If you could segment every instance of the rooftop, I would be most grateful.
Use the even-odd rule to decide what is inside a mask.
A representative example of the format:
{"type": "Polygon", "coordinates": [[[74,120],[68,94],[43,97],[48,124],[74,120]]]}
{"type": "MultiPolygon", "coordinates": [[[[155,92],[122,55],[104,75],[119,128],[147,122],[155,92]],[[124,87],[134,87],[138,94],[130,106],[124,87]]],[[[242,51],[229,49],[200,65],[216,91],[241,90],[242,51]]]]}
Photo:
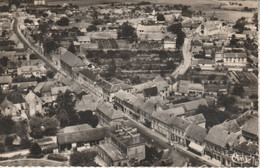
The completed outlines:
{"type": "Polygon", "coordinates": [[[245,122],[242,128],[243,131],[248,132],[250,133],[258,136],[258,118],[254,117],[250,119],[245,122]]]}
{"type": "Polygon", "coordinates": [[[100,144],[99,147],[104,151],[105,151],[108,156],[115,162],[115,161],[119,161],[127,158],[126,157],[120,150],[119,150],[117,146],[112,143],[106,143],[104,144],[100,144]]]}
{"type": "Polygon", "coordinates": [[[199,126],[193,123],[191,123],[187,129],[186,131],[186,135],[187,137],[197,141],[201,143],[203,142],[207,135],[206,129],[199,126]]]}

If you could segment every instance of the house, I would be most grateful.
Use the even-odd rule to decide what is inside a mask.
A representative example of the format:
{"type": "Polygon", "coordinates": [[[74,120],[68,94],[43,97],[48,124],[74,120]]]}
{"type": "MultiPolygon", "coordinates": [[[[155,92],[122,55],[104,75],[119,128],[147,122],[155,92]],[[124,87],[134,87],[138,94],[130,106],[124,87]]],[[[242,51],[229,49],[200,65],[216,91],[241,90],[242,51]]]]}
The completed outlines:
{"type": "Polygon", "coordinates": [[[92,42],[91,41],[91,40],[89,36],[77,36],[77,39],[80,44],[84,44],[92,42]]]}
{"type": "Polygon", "coordinates": [[[224,66],[239,67],[245,67],[247,64],[247,56],[245,52],[239,53],[233,52],[227,53],[229,52],[225,52],[223,56],[224,66]]]}
{"type": "Polygon", "coordinates": [[[33,116],[37,114],[38,112],[38,114],[42,114],[43,112],[43,111],[42,107],[43,103],[39,97],[34,93],[31,90],[25,97],[26,104],[29,111],[29,116],[33,116]]]}
{"type": "Polygon", "coordinates": [[[192,123],[194,123],[199,126],[203,128],[205,128],[206,124],[206,120],[203,114],[200,113],[200,114],[193,115],[185,118],[184,119],[192,123]]]}
{"type": "Polygon", "coordinates": [[[155,85],[157,88],[159,96],[163,99],[165,99],[169,96],[170,92],[170,87],[167,81],[163,80],[159,81],[157,81],[156,80],[155,85]]]}
{"type": "Polygon", "coordinates": [[[9,84],[13,83],[12,82],[12,77],[10,76],[0,76],[0,83],[1,89],[6,90],[9,88],[9,84]]]}
{"type": "Polygon", "coordinates": [[[164,44],[163,48],[167,50],[175,50],[176,48],[176,38],[172,40],[164,40],[164,44]]]}
{"type": "Polygon", "coordinates": [[[91,89],[95,89],[96,83],[100,78],[100,77],[99,73],[94,71],[95,70],[85,69],[80,71],[79,70],[79,75],[78,75],[80,83],[87,86],[87,87],[91,89]]]}
{"type": "Polygon", "coordinates": [[[186,130],[190,124],[189,122],[178,117],[173,117],[171,121],[170,129],[169,132],[170,132],[169,141],[172,145],[172,143],[177,143],[183,146],[187,146],[185,135],[186,130]]]}
{"type": "Polygon", "coordinates": [[[183,107],[185,110],[185,115],[188,116],[193,115],[199,107],[200,106],[208,106],[207,101],[204,99],[197,99],[199,100],[195,100],[183,103],[175,104],[174,103],[173,107],[183,107]]]}
{"type": "Polygon", "coordinates": [[[205,155],[218,161],[222,164],[230,167],[232,162],[230,157],[229,156],[229,149],[231,149],[239,142],[239,138],[241,134],[240,128],[235,120],[231,120],[218,125],[214,126],[209,130],[208,134],[205,139],[205,155]]]}
{"type": "Polygon", "coordinates": [[[12,118],[13,120],[18,122],[20,119],[25,120],[23,119],[28,119],[27,115],[26,114],[24,108],[25,110],[24,106],[21,106],[24,104],[14,103],[10,101],[6,98],[1,102],[0,107],[0,113],[5,116],[9,116],[8,115],[12,116],[12,118]]]}
{"type": "Polygon", "coordinates": [[[185,134],[187,146],[188,146],[188,149],[197,154],[202,155],[204,154],[204,141],[207,135],[207,130],[204,128],[199,126],[194,123],[191,123],[186,130],[185,134]]]}
{"type": "Polygon", "coordinates": [[[193,96],[197,96],[201,97],[204,93],[204,86],[202,84],[196,83],[191,83],[190,81],[184,80],[180,80],[177,86],[177,92],[175,92],[175,94],[188,95],[193,96]]]}
{"type": "Polygon", "coordinates": [[[129,165],[129,161],[132,159],[136,159],[139,162],[144,159],[145,159],[145,142],[136,128],[135,128],[119,125],[118,124],[116,130],[110,132],[110,140],[105,142],[106,143],[98,145],[98,153],[101,158],[104,159],[109,166],[125,166],[129,165]]]}
{"type": "Polygon", "coordinates": [[[92,94],[88,94],[90,95],[83,95],[80,101],[78,101],[75,105],[75,109],[77,112],[90,110],[92,111],[96,111],[97,107],[100,102],[100,98],[92,94]]]}
{"type": "Polygon", "coordinates": [[[106,102],[102,102],[97,106],[96,111],[96,112],[99,118],[99,123],[102,125],[110,125],[115,124],[124,120],[124,117],[121,111],[115,110],[112,105],[106,102]]]}
{"type": "Polygon", "coordinates": [[[132,86],[126,84],[122,82],[116,83],[109,82],[104,80],[103,80],[97,84],[102,90],[102,96],[105,101],[107,101],[112,102],[114,98],[114,94],[120,90],[123,90],[127,92],[131,92],[132,88],[133,90],[132,86]]]}
{"type": "Polygon", "coordinates": [[[112,127],[106,127],[92,128],[90,125],[86,124],[80,124],[82,125],[69,126],[62,129],[57,133],[57,142],[59,151],[62,151],[66,149],[72,149],[72,146],[80,147],[81,146],[85,143],[93,142],[97,142],[97,143],[102,140],[106,137],[109,137],[110,131],[115,129],[112,127]]]}
{"type": "Polygon", "coordinates": [[[158,91],[156,85],[155,87],[147,88],[144,89],[143,92],[144,97],[148,97],[157,96],[158,95],[158,91]]]}
{"type": "Polygon", "coordinates": [[[216,34],[220,33],[224,31],[222,24],[222,22],[218,21],[208,21],[201,23],[201,25],[197,27],[196,31],[199,35],[203,35],[207,36],[216,34]]]}
{"type": "Polygon", "coordinates": [[[43,103],[49,103],[53,102],[53,98],[51,92],[51,88],[56,86],[60,86],[59,85],[57,81],[45,81],[47,82],[42,82],[38,83],[38,84],[34,89],[34,94],[35,92],[39,96],[43,103]]]}
{"type": "Polygon", "coordinates": [[[87,67],[87,65],[77,56],[68,51],[65,51],[65,53],[61,55],[60,60],[61,67],[69,73],[71,74],[75,71],[76,72],[81,70],[87,67]]]}
{"type": "Polygon", "coordinates": [[[53,86],[52,88],[51,86],[51,91],[52,101],[55,101],[57,99],[58,95],[58,94],[63,93],[63,94],[68,90],[70,90],[70,87],[68,86],[53,86]]]}
{"type": "Polygon", "coordinates": [[[45,0],[34,0],[34,5],[45,5],[45,0]]]}
{"type": "Polygon", "coordinates": [[[165,110],[157,110],[157,111],[152,113],[151,119],[152,121],[151,128],[164,136],[168,139],[170,139],[170,136],[169,131],[172,119],[172,118],[177,116],[185,112],[183,108],[181,107],[177,107],[179,108],[173,108],[165,110]]]}
{"type": "Polygon", "coordinates": [[[258,118],[256,117],[252,117],[251,119],[247,120],[244,124],[242,128],[242,134],[244,137],[253,141],[258,141],[258,118]]]}
{"type": "Polygon", "coordinates": [[[19,67],[17,70],[17,74],[23,76],[27,78],[31,78],[29,77],[33,76],[37,77],[42,78],[42,77],[47,75],[47,71],[45,67],[43,66],[21,66],[23,67],[19,67]]]}

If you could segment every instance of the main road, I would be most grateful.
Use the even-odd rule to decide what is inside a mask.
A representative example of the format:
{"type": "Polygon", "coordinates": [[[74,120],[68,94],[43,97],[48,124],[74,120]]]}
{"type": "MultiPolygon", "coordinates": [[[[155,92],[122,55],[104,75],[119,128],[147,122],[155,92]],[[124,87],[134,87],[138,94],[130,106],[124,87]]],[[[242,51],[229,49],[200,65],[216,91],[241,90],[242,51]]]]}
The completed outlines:
{"type": "Polygon", "coordinates": [[[189,67],[191,63],[191,59],[190,46],[191,40],[189,38],[185,38],[184,43],[182,49],[183,58],[183,62],[181,64],[172,74],[173,77],[176,78],[177,78],[178,75],[182,75],[185,74],[189,67]]]}

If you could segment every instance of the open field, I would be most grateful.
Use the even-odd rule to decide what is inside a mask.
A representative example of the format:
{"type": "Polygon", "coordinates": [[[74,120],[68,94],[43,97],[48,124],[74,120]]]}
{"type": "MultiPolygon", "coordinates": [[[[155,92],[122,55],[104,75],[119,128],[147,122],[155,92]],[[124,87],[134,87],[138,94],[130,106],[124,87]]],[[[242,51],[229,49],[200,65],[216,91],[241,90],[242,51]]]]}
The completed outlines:
{"type": "Polygon", "coordinates": [[[15,167],[18,166],[25,167],[23,166],[33,167],[31,166],[35,167],[38,166],[42,167],[49,166],[69,166],[65,164],[67,163],[58,162],[56,161],[52,161],[40,159],[22,159],[20,160],[9,160],[0,162],[0,166],[5,166],[9,167],[11,166],[15,167]]]}

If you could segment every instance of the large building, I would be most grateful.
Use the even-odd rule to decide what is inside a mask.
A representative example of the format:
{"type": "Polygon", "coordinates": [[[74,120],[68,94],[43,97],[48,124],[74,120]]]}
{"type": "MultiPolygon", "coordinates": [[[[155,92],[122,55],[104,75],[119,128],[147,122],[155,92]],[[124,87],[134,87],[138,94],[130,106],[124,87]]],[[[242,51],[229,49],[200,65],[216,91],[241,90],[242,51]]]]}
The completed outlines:
{"type": "Polygon", "coordinates": [[[105,142],[99,145],[98,146],[98,153],[101,158],[105,160],[106,163],[110,166],[125,166],[129,165],[129,161],[133,159],[139,161],[145,159],[145,144],[143,139],[142,138],[140,133],[138,133],[136,128],[129,127],[120,125],[117,125],[117,129],[111,132],[110,134],[110,138],[105,140],[105,142]]]}
{"type": "Polygon", "coordinates": [[[45,5],[45,0],[34,0],[34,5],[45,5]]]}

